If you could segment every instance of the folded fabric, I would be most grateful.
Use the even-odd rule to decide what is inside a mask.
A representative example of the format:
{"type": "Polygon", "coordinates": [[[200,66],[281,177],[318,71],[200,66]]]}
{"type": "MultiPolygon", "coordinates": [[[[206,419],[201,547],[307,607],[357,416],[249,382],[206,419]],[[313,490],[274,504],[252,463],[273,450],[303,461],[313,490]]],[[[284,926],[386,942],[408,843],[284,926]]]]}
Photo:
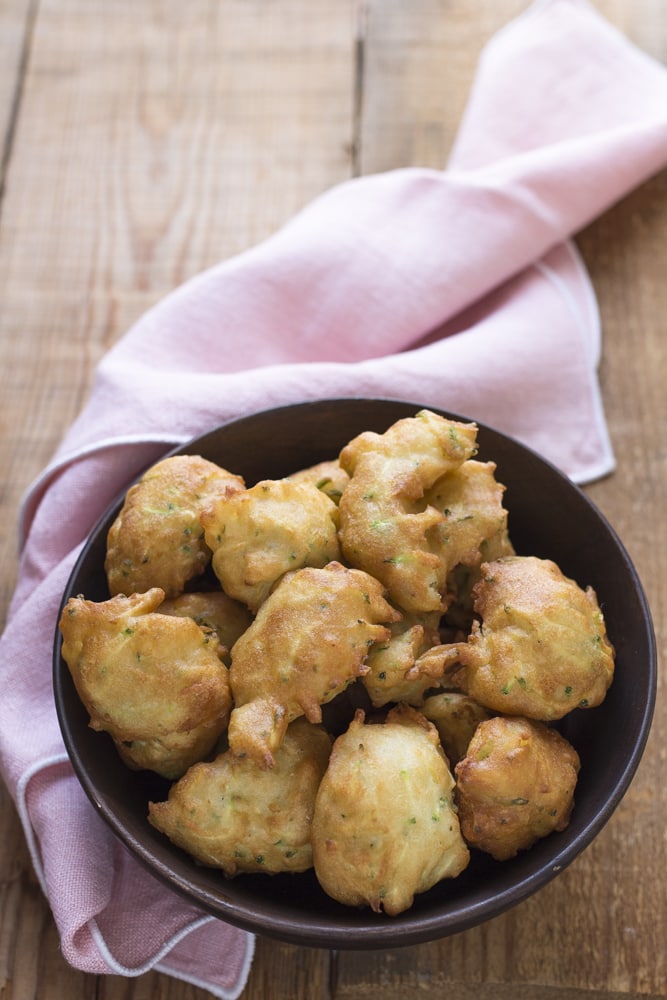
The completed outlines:
{"type": "Polygon", "coordinates": [[[242,993],[252,958],[253,936],[208,916],[169,892],[141,867],[97,817],[72,773],[58,728],[51,690],[51,649],[61,595],[82,541],[112,498],[165,450],[224,421],[278,404],[335,396],[384,396],[436,406],[491,424],[534,447],[580,483],[607,474],[614,466],[596,379],[601,340],[595,296],[570,236],[667,163],[667,73],[602,20],[584,0],[549,0],[535,5],[493,39],[485,50],[447,170],[407,168],[349,181],[322,195],[265,243],[188,281],[145,315],[101,361],[88,404],[67,434],[53,460],[27,493],[21,515],[22,553],[18,583],[0,646],[0,765],[19,812],[38,875],[57,922],[66,959],[81,970],[135,975],[154,967],[229,999],[242,993]]]}

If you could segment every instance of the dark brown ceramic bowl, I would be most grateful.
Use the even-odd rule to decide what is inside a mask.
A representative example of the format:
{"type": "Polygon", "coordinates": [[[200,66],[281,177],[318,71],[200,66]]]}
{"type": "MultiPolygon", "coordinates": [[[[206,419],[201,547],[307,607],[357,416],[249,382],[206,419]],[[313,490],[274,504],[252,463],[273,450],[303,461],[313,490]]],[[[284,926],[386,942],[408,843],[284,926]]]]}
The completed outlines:
{"type": "MultiPolygon", "coordinates": [[[[343,949],[389,948],[436,939],[463,930],[503,912],[539,889],[566,867],[597,835],[621,800],[637,768],[650,728],[656,685],[656,651],[649,610],[633,565],[613,530],[583,492],[549,464],[517,442],[483,425],[479,430],[480,459],[496,461],[498,479],[505,484],[511,535],[518,552],[554,559],[568,576],[596,589],[617,654],[616,677],[603,705],[595,709],[574,711],[558,726],[579,752],[582,765],[571,823],[565,832],[552,834],[513,860],[498,863],[477,851],[465,873],[416,897],[413,908],[394,918],[340,905],[325,895],[312,875],[242,875],[230,881],[217,871],[197,866],[149,825],[146,818],[148,799],[165,797],[166,787],[147,773],[129,771],[121,762],[107,736],[91,730],[60,653],[60,637],[56,636],[54,663],[55,698],[64,740],[79,780],[97,811],[132,852],[165,884],[223,920],[252,931],[304,945],[343,949]]],[[[414,414],[422,406],[389,400],[347,399],[287,406],[222,425],[178,450],[199,454],[243,476],[249,485],[261,478],[276,478],[338,454],[344,443],[363,430],[383,431],[397,419],[414,414]]],[[[103,568],[106,534],[118,508],[117,504],[94,529],[71,575],[62,602],[79,593],[94,601],[108,598],[103,568]]]]}

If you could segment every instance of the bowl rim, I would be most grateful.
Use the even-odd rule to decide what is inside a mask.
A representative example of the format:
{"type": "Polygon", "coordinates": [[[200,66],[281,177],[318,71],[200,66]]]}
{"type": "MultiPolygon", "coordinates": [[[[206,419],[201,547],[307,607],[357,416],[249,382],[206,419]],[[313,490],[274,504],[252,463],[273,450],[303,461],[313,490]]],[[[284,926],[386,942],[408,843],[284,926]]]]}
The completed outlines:
{"type": "MultiPolygon", "coordinates": [[[[544,456],[514,437],[482,421],[426,403],[384,396],[354,397],[335,396],[278,405],[226,420],[171,448],[146,467],[173,455],[197,453],[199,444],[226,429],[251,420],[267,420],[284,411],[298,414],[299,410],[354,404],[395,405],[416,411],[427,409],[453,420],[476,423],[478,428],[508,441],[567,484],[596,517],[625,566],[641,608],[647,649],[646,678],[647,697],[634,724],[636,739],[601,808],[561,849],[553,850],[549,864],[518,879],[490,899],[483,895],[475,901],[467,897],[443,914],[422,915],[406,925],[395,918],[380,919],[362,926],[352,921],[349,927],[314,926],[304,917],[302,921],[253,913],[226,896],[223,885],[218,892],[193,884],[190,877],[162,862],[126,828],[114,811],[101,798],[82,757],[67,713],[64,686],[70,677],[61,655],[62,639],[57,624],[54,634],[52,676],[56,714],[67,754],[77,778],[95,811],[144,868],[190,903],[223,920],[248,931],[294,944],[352,950],[409,946],[460,932],[500,915],[539,890],[574,861],[608,822],[629,788],[644,753],[653,720],[657,690],[657,652],[655,632],[649,604],[637,570],[617,532],[584,490],[544,456]]],[[[88,534],[70,572],[59,604],[58,621],[94,539],[123,500],[128,488],[141,477],[144,470],[131,478],[95,522],[88,534]]]]}

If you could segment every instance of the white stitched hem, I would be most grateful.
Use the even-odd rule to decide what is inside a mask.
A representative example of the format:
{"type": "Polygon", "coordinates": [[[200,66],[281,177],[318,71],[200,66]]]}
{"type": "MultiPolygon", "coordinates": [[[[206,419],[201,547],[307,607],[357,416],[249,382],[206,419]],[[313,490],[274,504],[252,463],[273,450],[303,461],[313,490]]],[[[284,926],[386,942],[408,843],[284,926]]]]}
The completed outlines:
{"type": "Polygon", "coordinates": [[[36,495],[44,492],[52,479],[66,467],[81,459],[115,447],[131,445],[161,444],[170,449],[188,442],[194,436],[190,434],[152,434],[148,433],[106,438],[82,447],[57,459],[47,466],[33,481],[24,493],[20,504],[18,516],[18,526],[19,548],[25,543],[28,531],[26,522],[28,509],[36,495]]]}
{"type": "Polygon", "coordinates": [[[39,883],[44,895],[48,899],[43,863],[28,811],[26,797],[28,784],[36,774],[47,768],[69,762],[69,758],[66,752],[39,759],[24,771],[16,785],[16,806],[24,831],[32,863],[39,883]]]}
{"type": "Polygon", "coordinates": [[[190,976],[172,968],[165,963],[155,965],[155,971],[162,972],[196,987],[207,990],[220,1000],[238,1000],[245,988],[254,956],[256,937],[247,931],[247,947],[243,966],[238,978],[238,986],[233,988],[217,987],[213,988],[209,982],[196,976],[190,976]]]}
{"type": "MultiPolygon", "coordinates": [[[[597,371],[600,359],[602,338],[600,316],[596,298],[588,272],[580,255],[571,241],[564,243],[581,274],[586,290],[587,300],[586,315],[582,310],[559,275],[541,260],[534,263],[533,267],[556,288],[570,310],[593,372],[597,371]]],[[[615,470],[616,462],[599,391],[593,391],[592,396],[593,413],[596,429],[603,453],[597,465],[589,465],[584,472],[572,474],[570,478],[576,483],[587,483],[606,476],[615,470]]]]}
{"type": "MultiPolygon", "coordinates": [[[[208,991],[220,1000],[237,1000],[245,987],[254,954],[255,936],[249,932],[243,932],[247,937],[246,953],[237,986],[230,988],[209,984],[205,979],[187,975],[164,961],[173,948],[191,933],[218,919],[211,915],[204,915],[193,920],[162,944],[148,961],[138,966],[127,966],[116,958],[109,947],[95,919],[91,919],[86,923],[101,957],[108,967],[108,973],[134,978],[152,970],[158,971],[208,991]]],[[[23,772],[16,786],[16,806],[24,831],[31,860],[41,889],[48,901],[48,895],[43,863],[27,808],[27,789],[32,778],[45,769],[70,762],[67,753],[63,752],[43,758],[35,762],[23,772]]]]}

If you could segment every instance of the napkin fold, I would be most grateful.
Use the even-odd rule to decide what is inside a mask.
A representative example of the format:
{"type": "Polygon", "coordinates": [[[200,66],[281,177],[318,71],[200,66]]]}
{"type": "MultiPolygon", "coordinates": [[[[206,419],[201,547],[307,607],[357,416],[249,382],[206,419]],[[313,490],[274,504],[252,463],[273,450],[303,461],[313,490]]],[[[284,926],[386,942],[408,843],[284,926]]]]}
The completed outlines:
{"type": "Polygon", "coordinates": [[[167,449],[228,419],[285,403],[337,396],[379,396],[419,401],[494,425],[536,449],[580,483],[607,474],[615,467],[596,378],[602,343],[595,294],[570,236],[667,163],[667,73],[600,17],[585,0],[542,0],[501,31],[485,48],[447,170],[407,168],[347,181],[320,196],[266,242],[195,277],[148,311],[100,362],[89,401],[50,463],[26,494],[20,517],[21,555],[19,578],[0,646],[0,765],[23,825],[37,875],[54,913],[66,959],[80,970],[131,976],[156,968],[230,1000],[243,992],[252,958],[254,936],[211,917],[169,892],[142,868],[99,819],[73,775],[59,732],[51,686],[51,649],[62,591],[84,538],[114,496],[167,449]]]}

